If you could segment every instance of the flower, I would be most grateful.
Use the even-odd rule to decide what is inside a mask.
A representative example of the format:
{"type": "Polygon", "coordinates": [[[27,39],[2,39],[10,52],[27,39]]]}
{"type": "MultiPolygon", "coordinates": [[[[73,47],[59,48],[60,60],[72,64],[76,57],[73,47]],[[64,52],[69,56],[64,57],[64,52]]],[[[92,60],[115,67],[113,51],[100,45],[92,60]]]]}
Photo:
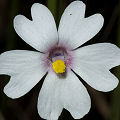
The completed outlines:
{"type": "Polygon", "coordinates": [[[118,84],[118,80],[109,70],[114,67],[120,65],[120,49],[116,46],[112,44],[108,43],[101,43],[80,47],[83,44],[89,40],[96,35],[103,26],[104,20],[101,14],[95,14],[89,17],[85,18],[85,4],[80,1],[74,1],[66,8],[61,18],[59,26],[57,31],[54,19],[52,15],[48,9],[44,6],[38,3],[33,4],[32,9],[31,7],[32,21],[21,15],[16,16],[14,20],[14,28],[17,33],[23,40],[34,48],[40,52],[36,52],[24,50],[15,50],[6,52],[0,55],[0,74],[6,74],[11,76],[9,83],[5,86],[4,90],[5,94],[11,98],[18,98],[24,95],[32,89],[43,77],[47,72],[47,75],[45,79],[38,98],[38,112],[41,117],[48,120],[57,120],[61,113],[64,108],[68,110],[75,119],[81,118],[90,111],[91,103],[90,98],[86,89],[82,83],[78,78],[73,72],[73,71],[85,80],[84,81],[97,90],[106,92],[114,89],[118,84]]]}

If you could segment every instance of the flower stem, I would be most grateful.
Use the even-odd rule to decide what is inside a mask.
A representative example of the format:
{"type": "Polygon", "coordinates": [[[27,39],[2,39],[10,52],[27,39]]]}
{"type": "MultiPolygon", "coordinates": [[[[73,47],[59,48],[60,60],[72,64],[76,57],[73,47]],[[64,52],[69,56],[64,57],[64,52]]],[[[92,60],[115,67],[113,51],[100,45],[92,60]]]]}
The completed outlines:
{"type": "Polygon", "coordinates": [[[57,25],[59,25],[59,22],[64,9],[64,4],[63,0],[58,0],[58,2],[57,7],[58,5],[57,9],[58,7],[57,16],[57,25]]]}
{"type": "Polygon", "coordinates": [[[61,16],[63,12],[64,7],[64,3],[63,0],[47,0],[47,5],[50,10],[52,13],[56,21],[57,27],[59,24],[59,23],[61,16]]]}
{"type": "Polygon", "coordinates": [[[47,0],[47,5],[49,9],[52,13],[55,19],[56,19],[57,11],[57,0],[47,0]]]}

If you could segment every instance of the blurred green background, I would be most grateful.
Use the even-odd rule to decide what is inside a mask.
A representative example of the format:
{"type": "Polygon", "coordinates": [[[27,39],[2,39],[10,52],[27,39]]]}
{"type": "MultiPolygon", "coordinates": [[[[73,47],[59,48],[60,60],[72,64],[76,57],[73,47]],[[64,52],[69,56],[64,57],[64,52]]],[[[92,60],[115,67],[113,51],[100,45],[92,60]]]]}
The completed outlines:
{"type": "MultiPolygon", "coordinates": [[[[13,28],[13,18],[18,14],[22,14],[31,19],[30,10],[31,7],[33,3],[41,3],[45,5],[50,9],[54,16],[56,21],[57,25],[58,26],[61,15],[68,4],[75,0],[0,0],[0,53],[10,50],[20,49],[21,50],[34,50],[33,48],[28,45],[23,41],[21,39],[15,32],[13,28]]],[[[101,13],[104,17],[105,21],[104,26],[100,32],[92,39],[88,42],[83,45],[98,43],[103,42],[108,42],[113,43],[120,47],[120,0],[82,0],[86,5],[86,17],[96,13],[101,13]]],[[[41,88],[42,84],[42,82],[41,82],[34,87],[29,93],[22,97],[18,99],[13,100],[9,98],[3,93],[3,89],[9,80],[9,76],[0,76],[0,120],[44,120],[38,115],[37,110],[37,102],[38,94],[41,88]]],[[[119,85],[114,91],[106,93],[99,92],[95,90],[86,84],[85,84],[87,88],[92,100],[92,104],[90,112],[83,118],[80,120],[120,120],[120,83],[119,85]]],[[[73,119],[68,111],[64,110],[63,111],[59,119],[62,120],[73,120],[73,119]]],[[[120,67],[117,67],[113,69],[110,71],[113,73],[120,79],[120,67]]]]}

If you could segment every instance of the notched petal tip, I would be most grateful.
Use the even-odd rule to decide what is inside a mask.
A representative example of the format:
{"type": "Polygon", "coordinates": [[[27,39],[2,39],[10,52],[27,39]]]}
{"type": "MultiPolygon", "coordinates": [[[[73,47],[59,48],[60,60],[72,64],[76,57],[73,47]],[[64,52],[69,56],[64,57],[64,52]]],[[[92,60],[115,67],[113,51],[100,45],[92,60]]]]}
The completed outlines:
{"type": "Polygon", "coordinates": [[[13,95],[11,91],[8,91],[7,85],[6,85],[3,90],[3,91],[9,98],[13,99],[17,99],[18,97],[13,95]]]}
{"type": "Polygon", "coordinates": [[[42,4],[38,3],[34,3],[31,7],[31,11],[39,7],[45,7],[48,8],[42,4]]]}
{"type": "Polygon", "coordinates": [[[19,88],[15,90],[14,89],[14,84],[13,86],[9,85],[11,84],[11,78],[5,87],[4,87],[3,91],[6,95],[7,96],[12,99],[16,99],[23,96],[25,94],[22,94],[18,92],[19,88]]]}
{"type": "Polygon", "coordinates": [[[97,14],[94,14],[90,16],[85,18],[86,19],[88,19],[92,22],[90,23],[95,22],[95,24],[101,28],[103,27],[104,21],[104,17],[99,13],[95,13],[97,14]]]}
{"type": "MultiPolygon", "coordinates": [[[[104,92],[108,92],[112,91],[116,89],[119,83],[119,81],[115,81],[115,82],[112,86],[105,89],[106,88],[97,89],[97,91],[104,92]]],[[[95,87],[94,89],[96,89],[95,87]]]]}
{"type": "Polygon", "coordinates": [[[104,23],[104,17],[99,13],[98,13],[94,15],[97,15],[95,16],[99,18],[97,18],[100,22],[101,20],[102,27],[104,23]]]}
{"type": "Polygon", "coordinates": [[[84,6],[85,7],[87,6],[84,4],[85,3],[79,0],[77,0],[72,2],[71,3],[71,4],[80,5],[80,4],[84,6]]]}
{"type": "Polygon", "coordinates": [[[79,111],[76,111],[72,114],[71,114],[74,119],[80,119],[86,116],[90,111],[91,107],[91,99],[89,100],[90,102],[88,103],[87,103],[89,107],[85,110],[85,113],[83,109],[83,114],[81,110],[81,114],[79,111]]]}
{"type": "MultiPolygon", "coordinates": [[[[109,87],[106,90],[104,87],[103,90],[102,89],[97,91],[101,91],[101,92],[110,92],[110,91],[113,91],[115,89],[116,89],[119,83],[119,80],[113,75],[116,79],[114,79],[113,83],[111,83],[111,86],[109,85],[109,87]]],[[[112,73],[111,73],[112,74],[112,73]]],[[[109,83],[108,84],[109,84],[109,83]]]]}
{"type": "Polygon", "coordinates": [[[43,4],[38,3],[34,3],[31,8],[31,9],[35,9],[33,8],[35,7],[43,4]]]}
{"type": "Polygon", "coordinates": [[[46,6],[39,3],[35,3],[32,5],[32,7],[31,7],[31,16],[32,16],[32,19],[41,19],[39,18],[41,14],[42,15],[43,19],[46,14],[48,14],[48,16],[47,17],[51,17],[52,16],[53,17],[53,15],[51,13],[50,10],[46,6]],[[49,14],[48,13],[49,13],[49,14]],[[42,14],[43,14],[43,15],[42,14]],[[44,16],[43,15],[44,15],[44,16]]]}
{"type": "Polygon", "coordinates": [[[81,10],[81,8],[84,12],[80,14],[86,15],[85,14],[85,12],[86,6],[83,2],[78,0],[79,1],[74,1],[70,3],[70,5],[65,9],[69,9],[69,11],[73,10],[71,11],[75,11],[78,12],[75,10],[79,10],[77,9],[81,10]]]}
{"type": "Polygon", "coordinates": [[[23,22],[28,20],[29,23],[30,20],[23,15],[20,14],[20,15],[15,16],[14,20],[13,21],[13,25],[16,32],[18,32],[16,31],[20,28],[18,27],[22,27],[20,26],[25,23],[23,22]]]}
{"type": "Polygon", "coordinates": [[[45,7],[45,6],[39,3],[34,3],[31,7],[31,15],[32,13],[35,9],[36,9],[40,7],[45,7]]]}
{"type": "Polygon", "coordinates": [[[20,14],[16,16],[15,15],[13,22],[14,24],[20,20],[21,19],[25,17],[26,16],[24,16],[20,14]]]}
{"type": "Polygon", "coordinates": [[[109,43],[98,43],[100,44],[95,44],[84,47],[73,52],[76,52],[76,54],[74,53],[75,54],[77,59],[75,60],[73,70],[87,82],[90,86],[99,91],[108,92],[114,90],[117,86],[119,82],[117,78],[109,71],[109,69],[114,67],[120,65],[120,50],[116,45],[109,43]],[[81,60],[81,62],[78,61],[81,60]]]}

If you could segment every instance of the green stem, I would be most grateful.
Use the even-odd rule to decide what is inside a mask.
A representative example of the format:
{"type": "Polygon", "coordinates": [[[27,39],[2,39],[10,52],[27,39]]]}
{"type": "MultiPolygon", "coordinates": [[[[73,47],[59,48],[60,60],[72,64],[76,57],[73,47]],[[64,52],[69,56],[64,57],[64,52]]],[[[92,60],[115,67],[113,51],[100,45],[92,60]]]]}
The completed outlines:
{"type": "Polygon", "coordinates": [[[59,23],[61,16],[63,13],[64,8],[64,4],[63,0],[58,0],[58,5],[57,3],[58,8],[57,15],[57,19],[56,23],[57,21],[57,25],[58,27],[59,23]]]}
{"type": "Polygon", "coordinates": [[[47,0],[47,5],[49,9],[52,13],[55,19],[56,19],[57,11],[57,0],[47,0]]]}
{"type": "Polygon", "coordinates": [[[47,0],[47,5],[50,10],[52,13],[56,21],[56,24],[58,27],[60,19],[64,9],[64,4],[63,0],[47,0]]]}

